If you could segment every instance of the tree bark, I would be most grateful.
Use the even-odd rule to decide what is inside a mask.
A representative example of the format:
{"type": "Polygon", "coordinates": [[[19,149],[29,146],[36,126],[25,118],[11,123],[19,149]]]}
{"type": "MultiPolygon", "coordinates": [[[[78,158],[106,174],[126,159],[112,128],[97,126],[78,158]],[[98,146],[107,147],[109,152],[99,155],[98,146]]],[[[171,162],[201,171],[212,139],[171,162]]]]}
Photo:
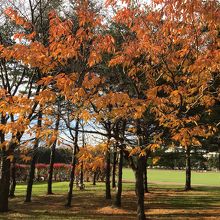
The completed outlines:
{"type": "MultiPolygon", "coordinates": [[[[145,215],[144,200],[144,173],[146,166],[146,156],[137,155],[137,163],[135,173],[136,182],[135,186],[135,190],[137,198],[137,219],[140,220],[144,220],[146,219],[145,215]]],[[[141,128],[141,122],[138,118],[136,122],[137,130],[137,136],[138,146],[142,147],[144,144],[144,139],[143,132],[141,128]]]]}
{"type": "Polygon", "coordinates": [[[79,123],[79,119],[77,119],[75,127],[75,136],[74,145],[72,161],[72,166],[70,176],[69,190],[68,193],[66,206],[69,207],[71,206],[72,200],[73,191],[73,187],[75,176],[76,161],[76,157],[78,148],[78,137],[79,123]]]}
{"type": "Polygon", "coordinates": [[[111,199],[111,189],[110,182],[111,170],[110,159],[110,155],[109,148],[106,153],[106,169],[105,167],[106,173],[106,182],[105,180],[106,186],[106,199],[111,199]]]}
{"type": "Polygon", "coordinates": [[[185,190],[187,191],[192,189],[191,186],[191,162],[190,153],[191,149],[192,148],[188,147],[186,149],[186,175],[185,190]]]}
{"type": "Polygon", "coordinates": [[[123,166],[123,149],[120,149],[119,156],[118,174],[118,178],[117,189],[116,195],[115,206],[117,207],[121,207],[121,203],[122,187],[122,182],[123,166]]]}
{"type": "Polygon", "coordinates": [[[144,200],[144,180],[143,175],[145,167],[145,157],[141,156],[137,159],[137,168],[135,172],[135,176],[136,180],[135,190],[137,198],[137,219],[140,220],[144,220],[146,219],[145,215],[144,200]]]}
{"type": "Polygon", "coordinates": [[[48,178],[48,182],[47,193],[48,195],[53,194],[52,189],[53,173],[53,169],[55,161],[55,157],[56,149],[55,150],[56,146],[56,142],[55,144],[54,142],[51,148],[50,161],[48,174],[49,174],[48,178]]]}
{"type": "Polygon", "coordinates": [[[13,160],[11,164],[11,181],[10,188],[9,197],[13,198],[14,197],[15,197],[16,179],[16,161],[14,157],[13,160]]]}
{"type": "MultiPolygon", "coordinates": [[[[13,152],[14,156],[13,159],[11,163],[11,170],[10,168],[11,175],[10,173],[11,177],[10,188],[9,193],[9,197],[13,198],[14,197],[15,197],[16,181],[16,163],[15,150],[18,146],[18,143],[20,143],[21,138],[23,134],[18,132],[12,139],[16,138],[16,142],[12,142],[12,144],[10,146],[11,155],[13,152]]],[[[13,121],[14,121],[13,117],[12,120],[13,121]]]]}
{"type": "Polygon", "coordinates": [[[29,176],[28,181],[27,187],[26,196],[25,202],[31,202],[32,193],[32,189],[35,175],[35,167],[37,159],[37,152],[38,144],[38,140],[36,140],[33,150],[34,150],[34,154],[31,161],[29,176]]]}
{"type": "MultiPolygon", "coordinates": [[[[80,185],[79,183],[80,187],[80,190],[83,190],[84,188],[84,165],[82,160],[80,168],[80,185]]],[[[84,128],[82,125],[82,131],[83,129],[82,136],[82,147],[85,148],[85,137],[84,128]]]]}
{"type": "Polygon", "coordinates": [[[147,171],[147,158],[145,159],[145,163],[144,176],[144,187],[145,193],[148,193],[149,192],[148,188],[148,184],[147,171]]]}
{"type": "MultiPolygon", "coordinates": [[[[7,157],[10,155],[10,149],[6,150],[7,149],[2,149],[1,162],[2,163],[0,181],[0,212],[6,212],[9,210],[8,203],[9,190],[10,182],[10,161],[7,157]]],[[[1,130],[0,132],[0,139],[1,143],[4,143],[5,139],[5,136],[3,132],[1,130]]],[[[1,124],[5,124],[6,122],[5,118],[2,114],[1,116],[1,124]]]]}
{"type": "MultiPolygon", "coordinates": [[[[38,153],[39,139],[40,138],[36,137],[35,142],[33,149],[33,156],[31,162],[29,175],[27,187],[26,196],[25,202],[31,202],[32,193],[32,189],[35,175],[35,167],[38,155],[38,153]]],[[[42,113],[40,110],[39,112],[37,126],[39,128],[41,128],[42,122],[42,113]]]]}
{"type": "MultiPolygon", "coordinates": [[[[75,176],[76,159],[76,153],[74,152],[73,154],[72,165],[70,177],[69,189],[68,193],[66,206],[71,207],[72,199],[73,191],[73,187],[75,176]]],[[[74,150],[75,152],[75,149],[74,150]]]]}
{"type": "Polygon", "coordinates": [[[0,181],[0,212],[7,212],[9,210],[8,203],[9,190],[10,182],[10,160],[6,158],[9,156],[8,151],[3,150],[2,157],[2,173],[0,181]]]}
{"type": "MultiPolygon", "coordinates": [[[[57,136],[56,139],[52,145],[51,150],[50,159],[49,170],[48,185],[47,193],[48,195],[53,194],[52,189],[53,173],[53,169],[55,161],[56,148],[57,140],[57,136]]],[[[57,134],[59,127],[60,119],[60,115],[58,111],[58,113],[55,127],[55,131],[57,134]]]]}
{"type": "Polygon", "coordinates": [[[112,178],[112,188],[115,188],[116,186],[116,166],[117,160],[116,162],[117,158],[117,146],[114,147],[113,159],[113,163],[112,178]]]}

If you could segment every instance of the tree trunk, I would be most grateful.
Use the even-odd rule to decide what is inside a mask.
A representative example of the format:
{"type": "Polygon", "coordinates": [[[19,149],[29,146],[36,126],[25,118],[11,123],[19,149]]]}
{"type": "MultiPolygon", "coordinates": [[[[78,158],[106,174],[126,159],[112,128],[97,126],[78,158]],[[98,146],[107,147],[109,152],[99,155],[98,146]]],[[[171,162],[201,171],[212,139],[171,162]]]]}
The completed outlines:
{"type": "MultiPolygon", "coordinates": [[[[135,171],[135,180],[136,178],[135,190],[137,198],[137,219],[140,220],[144,220],[146,219],[145,215],[144,200],[144,174],[146,166],[146,156],[137,155],[137,163],[135,171]]],[[[141,128],[141,123],[140,119],[137,119],[136,124],[137,132],[137,136],[138,146],[144,147],[142,146],[146,143],[144,143],[144,139],[143,132],[141,128]]]]}
{"type": "Polygon", "coordinates": [[[51,149],[50,160],[49,169],[48,174],[49,174],[48,178],[48,182],[47,193],[48,195],[53,194],[52,189],[53,174],[53,170],[55,161],[55,157],[56,149],[55,150],[56,146],[56,143],[54,142],[51,149]]]}
{"type": "MultiPolygon", "coordinates": [[[[73,188],[74,181],[75,177],[75,173],[76,161],[76,153],[74,152],[73,154],[72,165],[70,177],[69,189],[68,193],[67,202],[66,206],[70,207],[72,202],[73,188]]],[[[75,149],[74,150],[75,152],[75,149]]]]}
{"type": "Polygon", "coordinates": [[[10,190],[9,195],[11,198],[15,197],[16,180],[16,161],[14,157],[13,160],[11,164],[12,165],[11,170],[11,179],[10,190]]]}
{"type": "Polygon", "coordinates": [[[2,172],[0,182],[0,212],[7,212],[9,210],[8,203],[9,190],[10,182],[10,160],[6,158],[9,156],[8,151],[3,150],[2,157],[2,172]]]}
{"type": "Polygon", "coordinates": [[[116,186],[116,166],[117,160],[116,162],[117,158],[117,146],[114,147],[113,159],[113,163],[112,178],[112,188],[115,188],[116,186]]]}
{"type": "MultiPolygon", "coordinates": [[[[84,188],[84,169],[83,171],[84,167],[83,161],[81,162],[80,171],[80,185],[79,183],[80,187],[80,190],[83,190],[84,188]]],[[[82,136],[82,147],[85,148],[85,137],[84,128],[82,125],[82,131],[83,129],[82,136]]]]}
{"type": "Polygon", "coordinates": [[[137,199],[137,219],[140,220],[144,220],[146,219],[145,215],[144,200],[144,180],[143,175],[145,167],[145,157],[141,156],[137,158],[137,168],[135,172],[136,183],[135,188],[137,199]]]}
{"type": "Polygon", "coordinates": [[[111,199],[111,186],[110,182],[111,170],[110,159],[110,155],[109,148],[106,153],[106,169],[105,167],[106,175],[106,182],[105,180],[106,186],[106,199],[111,199]]]}
{"type": "MultiPolygon", "coordinates": [[[[35,142],[33,149],[33,156],[31,162],[29,175],[27,187],[26,196],[25,202],[31,202],[32,193],[32,189],[35,175],[35,167],[37,159],[38,153],[39,139],[40,138],[36,137],[35,142]]],[[[41,128],[42,122],[42,113],[40,110],[39,112],[37,126],[39,128],[41,128]]]]}
{"type": "Polygon", "coordinates": [[[187,147],[186,152],[186,177],[185,190],[187,191],[192,189],[191,186],[191,161],[190,154],[191,148],[189,147],[187,147]]]}
{"type": "Polygon", "coordinates": [[[31,162],[29,175],[28,180],[27,189],[25,202],[31,202],[32,190],[32,188],[34,180],[35,174],[35,167],[37,159],[37,154],[38,142],[37,139],[33,149],[34,150],[34,154],[32,159],[31,162]]]}
{"type": "MultiPolygon", "coordinates": [[[[56,139],[52,145],[51,150],[50,159],[49,170],[48,185],[47,193],[48,195],[53,194],[52,189],[53,173],[53,169],[55,161],[56,148],[57,138],[56,136],[56,139]]],[[[58,114],[55,127],[55,132],[58,132],[60,120],[60,115],[58,112],[58,114]]]]}
{"type": "Polygon", "coordinates": [[[123,151],[124,150],[120,149],[119,156],[118,174],[118,179],[117,190],[116,195],[115,206],[120,207],[121,207],[121,202],[122,186],[122,179],[123,163],[123,151]]]}
{"type": "MultiPolygon", "coordinates": [[[[0,186],[0,212],[6,212],[9,210],[8,203],[9,190],[10,182],[10,160],[7,158],[10,154],[10,144],[8,150],[4,149],[2,149],[1,161],[2,167],[1,167],[0,186]]],[[[5,136],[3,132],[1,130],[0,132],[0,142],[3,143],[4,143],[5,139],[5,136]]],[[[2,114],[1,116],[1,124],[5,124],[6,122],[5,118],[2,114]]]]}
{"type": "Polygon", "coordinates": [[[69,189],[68,193],[66,206],[69,207],[71,206],[72,200],[73,191],[73,187],[75,176],[76,161],[76,157],[78,148],[78,135],[79,123],[79,119],[77,119],[75,127],[75,135],[74,146],[74,150],[72,160],[72,165],[70,177],[69,189]]]}
{"type": "Polygon", "coordinates": [[[145,193],[148,193],[149,192],[148,188],[148,184],[147,173],[147,158],[145,159],[145,163],[144,176],[144,187],[145,193]]]}

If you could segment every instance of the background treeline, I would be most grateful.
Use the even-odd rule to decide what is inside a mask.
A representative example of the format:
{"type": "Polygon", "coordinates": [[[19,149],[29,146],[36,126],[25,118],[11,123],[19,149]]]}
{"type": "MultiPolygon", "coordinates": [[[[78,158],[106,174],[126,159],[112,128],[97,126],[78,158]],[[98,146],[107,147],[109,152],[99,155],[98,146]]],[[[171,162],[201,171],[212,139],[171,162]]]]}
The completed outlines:
{"type": "MultiPolygon", "coordinates": [[[[152,154],[152,158],[149,158],[147,162],[149,168],[175,169],[181,169],[179,170],[185,169],[185,153],[180,149],[176,149],[172,152],[163,152],[167,149],[161,149],[152,154]],[[153,161],[153,158],[156,158],[156,162],[153,161]]],[[[195,148],[191,154],[192,161],[191,165],[193,170],[219,170],[220,163],[220,159],[219,154],[214,151],[210,152],[195,148]]],[[[55,159],[54,163],[58,163],[69,164],[71,163],[72,155],[72,151],[67,148],[57,148],[55,155],[55,159]]],[[[40,147],[38,150],[38,156],[37,163],[46,164],[50,164],[50,158],[51,150],[48,148],[40,147]]],[[[125,160],[122,165],[129,168],[129,163],[125,160]]],[[[19,164],[25,164],[21,159],[19,164]]],[[[110,157],[113,158],[113,155],[110,157]]],[[[113,161],[110,162],[113,163],[113,161]]]]}

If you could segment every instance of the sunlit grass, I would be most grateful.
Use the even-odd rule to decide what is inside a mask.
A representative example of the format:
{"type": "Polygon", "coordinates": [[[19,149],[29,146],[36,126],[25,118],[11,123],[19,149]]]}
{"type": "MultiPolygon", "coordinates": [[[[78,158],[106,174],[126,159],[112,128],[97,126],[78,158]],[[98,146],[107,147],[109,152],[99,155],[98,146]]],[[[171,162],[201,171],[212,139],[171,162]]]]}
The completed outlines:
{"type": "MultiPolygon", "coordinates": [[[[30,220],[34,219],[41,220],[57,219],[66,220],[72,219],[76,220],[85,219],[101,219],[105,220],[136,219],[136,203],[134,175],[132,170],[128,169],[124,169],[123,178],[123,186],[122,205],[121,209],[117,209],[113,206],[115,197],[115,189],[112,189],[112,200],[105,200],[105,183],[99,182],[94,187],[91,182],[85,183],[85,190],[80,190],[74,186],[72,208],[65,208],[69,182],[53,182],[53,189],[54,195],[47,196],[47,183],[34,183],[33,188],[32,203],[24,203],[26,188],[26,184],[18,184],[16,188],[16,197],[10,200],[10,204],[11,212],[0,215],[0,220],[15,220],[19,219],[30,220]]],[[[180,171],[156,170],[149,170],[149,187],[150,193],[145,194],[146,215],[151,219],[160,219],[164,220],[169,219],[173,220],[180,219],[220,219],[220,187],[213,187],[219,180],[219,173],[197,173],[193,172],[193,191],[187,192],[183,191],[184,181],[184,172],[180,171]],[[197,183],[203,185],[196,185],[197,183]],[[202,178],[200,175],[204,175],[202,178]]]]}
{"type": "MultiPolygon", "coordinates": [[[[164,182],[165,183],[174,183],[172,184],[178,183],[184,185],[185,181],[185,171],[173,170],[166,170],[152,169],[148,169],[148,181],[153,183],[157,182],[161,184],[164,182]]],[[[200,172],[192,171],[192,185],[216,186],[220,186],[220,172],[200,172]]],[[[129,168],[125,168],[123,172],[123,178],[124,180],[133,181],[135,180],[134,172],[130,169],[129,168]]]]}

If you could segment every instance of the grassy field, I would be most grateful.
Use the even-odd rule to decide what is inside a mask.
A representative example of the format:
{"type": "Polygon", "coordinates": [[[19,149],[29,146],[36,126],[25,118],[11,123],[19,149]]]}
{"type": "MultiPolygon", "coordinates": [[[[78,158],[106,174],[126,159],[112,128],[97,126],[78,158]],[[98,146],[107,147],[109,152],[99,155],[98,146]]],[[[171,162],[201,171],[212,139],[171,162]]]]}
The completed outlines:
{"type": "MultiPolygon", "coordinates": [[[[157,183],[164,184],[162,183],[180,184],[184,185],[185,183],[185,171],[173,170],[165,170],[153,169],[149,169],[148,172],[148,181],[153,183],[157,183]]],[[[199,172],[193,171],[192,174],[192,185],[211,186],[220,186],[220,172],[199,172]]],[[[134,181],[135,179],[133,171],[131,169],[126,168],[124,171],[123,175],[123,179],[129,181],[134,181]]]]}
{"type": "MultiPolygon", "coordinates": [[[[104,196],[105,192],[105,187],[104,183],[98,183],[96,187],[90,183],[86,183],[86,188],[83,192],[74,188],[73,203],[71,209],[64,206],[68,189],[68,182],[57,182],[53,184],[53,190],[55,194],[50,196],[46,195],[47,183],[42,183],[35,184],[33,190],[33,198],[31,203],[24,203],[24,198],[26,186],[22,184],[17,186],[16,193],[16,197],[10,200],[10,204],[11,212],[4,214],[0,214],[0,220],[15,220],[19,219],[30,220],[35,219],[39,220],[54,219],[72,219],[76,220],[85,219],[102,219],[107,220],[112,219],[116,220],[125,219],[136,219],[136,199],[134,191],[134,177],[131,170],[125,168],[124,173],[122,204],[121,209],[116,208],[112,205],[114,201],[115,194],[115,190],[112,190],[112,200],[105,200],[104,196]]],[[[216,181],[219,177],[220,173],[204,173],[204,177],[200,179],[208,186],[195,185],[193,191],[187,192],[183,191],[182,180],[184,176],[182,172],[171,171],[149,170],[149,180],[156,183],[150,183],[150,193],[145,195],[146,214],[149,220],[161,220],[169,219],[174,220],[179,219],[208,219],[220,219],[220,180],[219,187],[214,187],[216,181]],[[162,182],[163,179],[166,183],[162,182]]]]}

